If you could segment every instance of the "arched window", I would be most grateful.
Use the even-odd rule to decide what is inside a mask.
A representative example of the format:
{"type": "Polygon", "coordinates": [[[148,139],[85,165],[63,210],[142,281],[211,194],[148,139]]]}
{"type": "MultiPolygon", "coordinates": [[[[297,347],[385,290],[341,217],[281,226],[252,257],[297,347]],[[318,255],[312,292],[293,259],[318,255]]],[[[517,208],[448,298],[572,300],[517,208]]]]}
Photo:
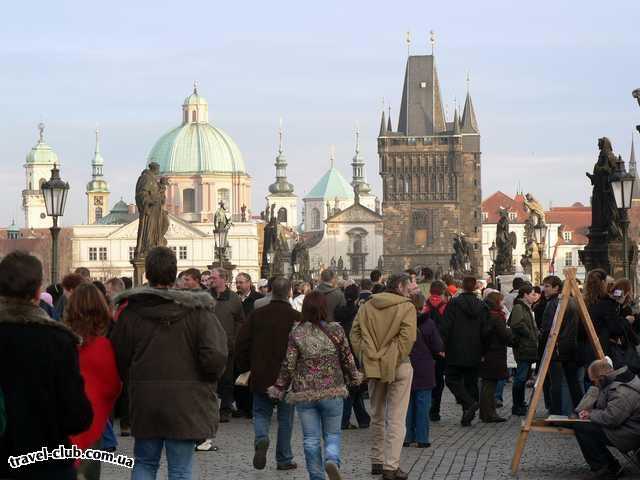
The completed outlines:
{"type": "Polygon", "coordinates": [[[183,213],[195,213],[195,190],[192,188],[188,188],[183,190],[182,196],[182,200],[183,207],[182,209],[183,213]]]}
{"type": "Polygon", "coordinates": [[[197,112],[198,111],[194,110],[192,112],[192,122],[197,122],[197,112]]]}
{"type": "Polygon", "coordinates": [[[320,211],[316,208],[315,207],[312,211],[312,219],[311,223],[313,231],[314,230],[320,230],[320,226],[321,220],[320,211]]]}
{"type": "Polygon", "coordinates": [[[286,208],[282,207],[278,210],[277,215],[277,219],[278,223],[287,223],[287,212],[286,208]]]}
{"type": "Polygon", "coordinates": [[[97,207],[95,210],[95,220],[96,222],[101,219],[103,215],[103,211],[101,207],[97,207]]]}
{"type": "Polygon", "coordinates": [[[229,210],[230,208],[230,191],[227,189],[222,188],[224,189],[220,189],[217,191],[218,203],[223,202],[226,209],[229,210]]]}

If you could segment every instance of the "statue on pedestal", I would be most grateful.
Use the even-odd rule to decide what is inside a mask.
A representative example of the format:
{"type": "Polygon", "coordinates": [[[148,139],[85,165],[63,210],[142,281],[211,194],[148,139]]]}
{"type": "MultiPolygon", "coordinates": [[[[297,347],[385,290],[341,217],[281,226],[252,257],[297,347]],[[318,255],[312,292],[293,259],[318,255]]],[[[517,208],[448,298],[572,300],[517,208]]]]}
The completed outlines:
{"type": "Polygon", "coordinates": [[[509,232],[509,226],[508,213],[506,209],[500,208],[500,218],[497,225],[496,232],[496,244],[497,252],[495,266],[496,275],[514,274],[515,270],[513,264],[513,251],[517,244],[517,238],[515,232],[509,232]]]}
{"type": "Polygon", "coordinates": [[[168,214],[165,209],[167,180],[159,177],[159,164],[152,162],[141,174],[136,184],[135,198],[139,216],[137,240],[134,258],[142,259],[151,248],[166,245],[165,235],[169,227],[168,214]]]}
{"type": "Polygon", "coordinates": [[[453,245],[454,252],[451,257],[450,262],[450,270],[457,276],[463,276],[466,272],[465,265],[471,261],[471,254],[472,248],[469,242],[467,241],[464,233],[460,232],[454,236],[453,245]]]}
{"type": "Polygon", "coordinates": [[[592,208],[592,219],[591,230],[598,232],[607,232],[609,241],[621,238],[621,231],[619,225],[619,216],[611,184],[610,178],[616,168],[616,156],[613,154],[611,142],[607,137],[603,137],[598,140],[598,145],[600,153],[592,174],[586,173],[593,187],[591,200],[592,208]]]}
{"type": "Polygon", "coordinates": [[[527,193],[524,200],[523,204],[525,211],[529,211],[529,219],[533,219],[531,223],[534,226],[540,223],[545,224],[545,214],[544,209],[540,203],[534,198],[532,194],[527,193]]]}

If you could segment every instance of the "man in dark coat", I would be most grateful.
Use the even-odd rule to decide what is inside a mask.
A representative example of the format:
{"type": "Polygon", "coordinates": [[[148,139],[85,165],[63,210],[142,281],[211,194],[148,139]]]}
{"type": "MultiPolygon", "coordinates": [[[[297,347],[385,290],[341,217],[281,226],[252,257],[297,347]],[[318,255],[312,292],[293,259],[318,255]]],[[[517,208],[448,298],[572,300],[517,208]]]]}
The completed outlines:
{"type": "Polygon", "coordinates": [[[337,307],[345,305],[346,301],[342,290],[336,286],[337,280],[335,270],[327,269],[321,272],[321,282],[316,289],[318,291],[325,295],[327,302],[327,316],[326,321],[331,322],[335,321],[334,315],[337,307]]]}
{"type": "Polygon", "coordinates": [[[254,305],[256,300],[264,297],[265,296],[255,290],[253,286],[251,276],[246,273],[242,272],[237,274],[235,280],[237,293],[241,300],[245,319],[246,317],[247,319],[254,309],[254,305]]]}
{"type": "MultiPolygon", "coordinates": [[[[569,302],[558,337],[556,348],[553,354],[549,377],[550,383],[545,383],[551,402],[550,414],[561,415],[568,412],[563,412],[562,391],[563,379],[566,379],[573,407],[577,406],[583,394],[581,386],[582,380],[579,376],[579,353],[577,339],[579,317],[575,301],[570,297],[569,302]]],[[[560,295],[563,284],[561,279],[556,276],[548,276],[543,280],[545,295],[548,299],[543,316],[542,335],[542,340],[545,345],[550,334],[555,316],[560,300],[560,295]]]]}
{"type": "MultiPolygon", "coordinates": [[[[293,309],[289,301],[291,286],[289,281],[283,277],[277,277],[272,282],[272,297],[269,304],[253,312],[246,323],[240,330],[236,344],[236,362],[239,370],[243,372],[250,371],[249,387],[253,394],[253,404],[255,439],[254,445],[255,449],[253,464],[256,469],[264,469],[266,464],[266,455],[269,444],[269,431],[274,405],[266,390],[276,382],[287,349],[289,334],[294,324],[301,321],[301,314],[293,309]]],[[[277,407],[278,431],[276,453],[277,470],[287,470],[296,468],[291,447],[291,440],[294,411],[294,406],[285,402],[278,402],[277,407]]]]}
{"type": "Polygon", "coordinates": [[[38,305],[39,294],[42,282],[42,265],[38,259],[24,252],[12,252],[0,262],[0,392],[4,397],[7,424],[4,434],[0,434],[0,479],[71,480],[77,478],[73,460],[47,460],[25,465],[20,456],[46,448],[50,451],[62,444],[70,448],[69,436],[85,431],[91,424],[93,415],[91,406],[85,394],[84,383],[80,373],[77,348],[81,340],[63,323],[51,320],[38,305]]]}
{"type": "Polygon", "coordinates": [[[483,352],[483,334],[487,320],[488,310],[486,305],[475,294],[476,279],[472,277],[465,277],[463,281],[463,292],[452,300],[446,309],[441,330],[447,362],[446,373],[446,384],[463,408],[461,424],[469,427],[479,407],[478,372],[483,352]]]}
{"type": "Polygon", "coordinates": [[[145,271],[150,286],[126,291],[115,299],[116,306],[126,303],[111,334],[120,376],[129,386],[131,431],[135,439],[134,449],[135,461],[133,476],[139,475],[154,479],[158,469],[163,446],[167,449],[168,469],[190,478],[195,439],[213,438],[217,424],[216,383],[225,369],[228,354],[226,334],[214,312],[215,302],[207,292],[170,289],[177,275],[176,255],[168,247],[155,247],[146,254],[145,271]]]}
{"type": "Polygon", "coordinates": [[[245,319],[243,307],[240,297],[230,290],[227,285],[229,281],[228,272],[221,268],[214,268],[211,273],[210,282],[212,287],[210,292],[216,301],[215,308],[215,314],[220,321],[226,333],[228,342],[228,353],[227,366],[220,381],[219,392],[221,397],[220,418],[221,423],[229,422],[233,411],[235,374],[234,365],[234,348],[236,336],[245,319]]]}
{"type": "MultiPolygon", "coordinates": [[[[244,318],[247,319],[254,309],[256,299],[263,298],[263,295],[257,292],[253,286],[251,276],[246,273],[242,272],[237,274],[235,279],[237,296],[238,295],[242,303],[244,318]]],[[[232,416],[240,418],[241,417],[252,418],[253,404],[253,396],[249,390],[243,386],[234,386],[234,395],[236,403],[237,411],[232,412],[232,416]]],[[[235,375],[241,374],[236,363],[235,370],[235,375]]]]}

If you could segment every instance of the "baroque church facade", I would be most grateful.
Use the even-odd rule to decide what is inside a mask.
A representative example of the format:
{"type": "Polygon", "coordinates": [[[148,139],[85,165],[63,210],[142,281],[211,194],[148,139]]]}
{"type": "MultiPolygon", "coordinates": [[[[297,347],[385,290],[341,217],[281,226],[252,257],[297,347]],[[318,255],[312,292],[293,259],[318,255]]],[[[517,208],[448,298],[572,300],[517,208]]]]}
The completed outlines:
{"type": "Polygon", "coordinates": [[[482,265],[481,242],[482,227],[481,204],[481,164],[480,133],[470,93],[467,94],[462,115],[455,111],[453,120],[449,122],[445,117],[434,55],[412,55],[408,57],[397,129],[393,130],[390,117],[386,118],[383,110],[378,140],[379,169],[383,184],[384,264],[386,271],[398,271],[411,267],[425,266],[435,270],[448,271],[454,236],[463,232],[473,247],[470,273],[481,273],[482,265]]]}

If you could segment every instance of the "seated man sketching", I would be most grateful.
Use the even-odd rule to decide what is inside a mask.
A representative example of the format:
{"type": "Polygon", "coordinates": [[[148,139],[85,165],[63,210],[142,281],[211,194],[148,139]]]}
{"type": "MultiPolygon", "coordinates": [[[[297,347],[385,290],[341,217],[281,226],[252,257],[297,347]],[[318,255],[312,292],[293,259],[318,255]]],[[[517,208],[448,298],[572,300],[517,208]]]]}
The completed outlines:
{"type": "Polygon", "coordinates": [[[640,379],[625,367],[616,370],[605,360],[596,360],[589,366],[588,374],[597,389],[597,395],[593,395],[593,386],[579,406],[579,418],[591,422],[576,423],[573,427],[580,448],[585,459],[598,479],[615,479],[621,475],[623,468],[606,446],[612,446],[624,453],[640,449],[640,379]]]}

